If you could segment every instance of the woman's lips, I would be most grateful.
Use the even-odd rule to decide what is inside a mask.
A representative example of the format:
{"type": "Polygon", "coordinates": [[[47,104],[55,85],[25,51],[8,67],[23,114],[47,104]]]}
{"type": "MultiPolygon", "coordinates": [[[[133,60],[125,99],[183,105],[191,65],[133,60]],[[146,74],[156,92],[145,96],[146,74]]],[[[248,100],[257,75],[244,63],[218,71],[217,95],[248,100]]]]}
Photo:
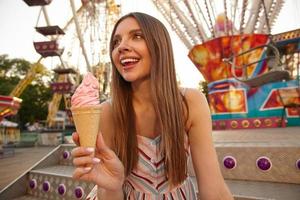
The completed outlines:
{"type": "Polygon", "coordinates": [[[135,62],[132,62],[128,63],[125,65],[123,65],[123,70],[126,70],[124,71],[129,70],[135,67],[139,61],[135,62]]]}

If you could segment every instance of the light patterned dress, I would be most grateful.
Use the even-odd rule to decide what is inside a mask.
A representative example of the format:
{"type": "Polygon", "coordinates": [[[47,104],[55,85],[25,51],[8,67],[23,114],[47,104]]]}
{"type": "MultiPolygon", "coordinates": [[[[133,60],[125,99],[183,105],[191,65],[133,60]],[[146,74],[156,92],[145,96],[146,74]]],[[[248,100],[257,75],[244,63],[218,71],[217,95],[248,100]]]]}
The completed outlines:
{"type": "MultiPolygon", "coordinates": [[[[196,193],[192,181],[189,177],[180,185],[174,188],[169,188],[169,184],[167,179],[165,175],[165,159],[163,155],[160,150],[161,136],[159,136],[154,139],[152,139],[138,135],[137,134],[138,144],[138,155],[139,157],[137,166],[131,173],[127,178],[124,185],[124,190],[126,195],[126,199],[135,200],[196,200],[196,193]]],[[[188,149],[188,139],[189,138],[185,137],[186,149],[188,149]]]]}
{"type": "MultiPolygon", "coordinates": [[[[165,175],[165,169],[164,156],[160,150],[161,139],[161,135],[160,135],[154,139],[151,139],[137,134],[138,146],[138,162],[136,167],[126,179],[123,188],[126,200],[197,200],[196,191],[192,181],[190,177],[188,176],[185,181],[178,186],[170,189],[168,182],[165,175]]],[[[87,200],[97,200],[97,187],[95,186],[91,193],[88,195],[87,200]]],[[[188,137],[186,133],[185,138],[185,147],[188,158],[190,156],[189,147],[188,137]]],[[[181,92],[184,97],[187,89],[182,87],[181,92]]]]}
{"type": "MultiPolygon", "coordinates": [[[[174,188],[169,188],[168,180],[166,179],[165,172],[165,168],[164,157],[161,153],[160,149],[161,137],[160,135],[154,139],[151,139],[137,134],[138,144],[138,161],[137,166],[126,179],[124,185],[123,189],[126,197],[124,198],[127,200],[197,200],[196,193],[194,186],[190,177],[189,177],[180,185],[174,188]]],[[[95,187],[87,199],[97,199],[96,196],[97,192],[95,187]]],[[[186,135],[185,140],[186,149],[189,149],[188,140],[186,135]]],[[[190,151],[187,151],[188,156],[190,151]]]]}

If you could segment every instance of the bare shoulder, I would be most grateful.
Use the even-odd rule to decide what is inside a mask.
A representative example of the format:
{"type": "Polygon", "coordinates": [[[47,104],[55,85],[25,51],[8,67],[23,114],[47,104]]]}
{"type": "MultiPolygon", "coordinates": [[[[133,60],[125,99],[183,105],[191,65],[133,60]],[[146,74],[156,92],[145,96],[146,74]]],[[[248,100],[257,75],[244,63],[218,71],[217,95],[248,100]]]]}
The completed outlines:
{"type": "Polygon", "coordinates": [[[185,92],[185,97],[187,101],[188,105],[189,113],[188,119],[189,125],[189,130],[192,130],[193,127],[201,126],[205,123],[211,123],[210,120],[211,116],[207,100],[204,94],[200,91],[196,89],[191,88],[187,88],[185,92]]]}
{"type": "Polygon", "coordinates": [[[112,142],[112,137],[114,132],[113,125],[113,121],[112,108],[111,104],[109,100],[108,100],[101,103],[101,109],[100,126],[100,130],[103,135],[105,141],[108,146],[111,146],[112,142]]]}
{"type": "Polygon", "coordinates": [[[192,158],[193,167],[197,178],[197,183],[200,197],[204,199],[232,199],[229,190],[227,189],[219,167],[217,155],[213,144],[212,129],[211,116],[208,104],[205,95],[201,92],[195,89],[188,89],[185,93],[186,98],[188,102],[189,110],[189,118],[191,122],[188,134],[189,138],[190,150],[192,158]]]}
{"type": "Polygon", "coordinates": [[[192,88],[186,88],[185,95],[186,99],[188,103],[189,109],[191,111],[195,109],[193,108],[203,107],[207,107],[208,104],[205,96],[202,92],[196,89],[192,88]]]}

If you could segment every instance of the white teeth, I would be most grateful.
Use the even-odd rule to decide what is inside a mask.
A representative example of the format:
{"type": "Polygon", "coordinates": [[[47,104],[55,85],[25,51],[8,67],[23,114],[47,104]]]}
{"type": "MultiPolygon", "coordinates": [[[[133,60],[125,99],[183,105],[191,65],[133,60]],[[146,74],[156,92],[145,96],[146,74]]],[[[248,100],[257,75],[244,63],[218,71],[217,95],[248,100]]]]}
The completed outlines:
{"type": "Polygon", "coordinates": [[[140,60],[133,58],[126,58],[124,59],[123,59],[120,61],[122,65],[123,65],[130,62],[136,62],[140,60]]]}

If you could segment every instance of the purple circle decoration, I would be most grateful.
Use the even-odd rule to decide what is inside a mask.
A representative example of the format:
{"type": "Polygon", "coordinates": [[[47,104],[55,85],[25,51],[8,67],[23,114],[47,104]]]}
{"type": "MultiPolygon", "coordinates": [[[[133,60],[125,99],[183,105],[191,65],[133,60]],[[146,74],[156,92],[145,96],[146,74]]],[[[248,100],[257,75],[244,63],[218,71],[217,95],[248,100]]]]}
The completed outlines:
{"type": "Polygon", "coordinates": [[[37,187],[37,183],[36,179],[31,179],[29,182],[29,187],[32,189],[36,189],[37,187]]]}
{"type": "Polygon", "coordinates": [[[68,159],[70,156],[70,152],[66,150],[63,152],[63,157],[64,159],[68,159]]]}
{"type": "Polygon", "coordinates": [[[51,187],[49,181],[45,181],[42,186],[44,192],[49,192],[51,187]]]}
{"type": "Polygon", "coordinates": [[[84,191],[82,187],[78,186],[77,186],[74,191],[75,197],[78,199],[82,199],[84,195],[84,191]]]}
{"type": "Polygon", "coordinates": [[[296,162],[296,168],[300,170],[300,160],[299,158],[296,162]]]}
{"type": "Polygon", "coordinates": [[[256,164],[258,168],[264,171],[270,170],[272,168],[272,164],[271,160],[267,157],[265,156],[261,156],[263,157],[259,157],[256,161],[256,164]]]}
{"type": "Polygon", "coordinates": [[[66,186],[63,184],[59,184],[58,188],[57,189],[58,194],[62,195],[61,196],[65,195],[66,191],[66,186]]]}
{"type": "Polygon", "coordinates": [[[236,159],[232,156],[225,156],[223,160],[223,164],[226,169],[234,169],[236,167],[237,163],[236,159]]]}

